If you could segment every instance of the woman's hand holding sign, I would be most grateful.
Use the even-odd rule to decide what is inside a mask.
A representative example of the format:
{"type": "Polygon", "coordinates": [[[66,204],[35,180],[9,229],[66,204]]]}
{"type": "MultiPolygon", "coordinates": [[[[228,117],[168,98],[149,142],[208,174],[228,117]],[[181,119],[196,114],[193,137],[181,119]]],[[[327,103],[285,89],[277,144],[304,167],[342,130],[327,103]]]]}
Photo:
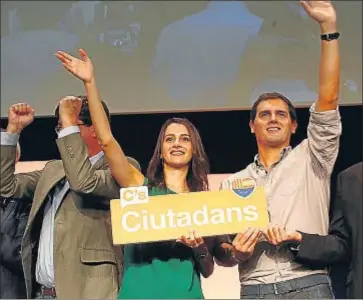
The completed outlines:
{"type": "Polygon", "coordinates": [[[201,246],[204,245],[204,239],[197,234],[195,230],[189,230],[189,237],[181,236],[181,238],[176,241],[179,242],[191,248],[196,248],[201,246]]]}
{"type": "Polygon", "coordinates": [[[195,257],[197,265],[203,277],[207,278],[213,273],[214,267],[214,262],[213,257],[210,253],[207,245],[204,239],[197,234],[195,230],[189,230],[189,237],[183,236],[176,241],[183,244],[186,246],[191,248],[193,252],[193,256],[195,257]]]}

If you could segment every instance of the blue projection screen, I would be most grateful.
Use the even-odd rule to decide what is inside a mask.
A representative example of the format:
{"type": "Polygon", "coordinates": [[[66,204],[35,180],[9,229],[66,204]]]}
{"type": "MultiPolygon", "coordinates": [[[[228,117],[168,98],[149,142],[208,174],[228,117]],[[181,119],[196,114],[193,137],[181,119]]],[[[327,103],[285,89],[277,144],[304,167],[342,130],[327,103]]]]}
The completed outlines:
{"type": "MultiPolygon", "coordinates": [[[[108,103],[113,113],[132,113],[211,110],[248,109],[259,94],[269,91],[279,91],[291,98],[296,105],[303,106],[310,104],[317,96],[320,51],[319,26],[305,14],[298,1],[1,1],[1,116],[6,116],[9,105],[18,102],[28,102],[35,108],[37,116],[52,115],[57,102],[62,96],[84,94],[82,82],[67,73],[53,54],[58,50],[65,50],[76,56],[78,47],[85,49],[93,61],[102,98],[108,103]]],[[[362,1],[333,1],[338,14],[342,59],[341,104],[356,104],[362,102],[362,1]]]]}

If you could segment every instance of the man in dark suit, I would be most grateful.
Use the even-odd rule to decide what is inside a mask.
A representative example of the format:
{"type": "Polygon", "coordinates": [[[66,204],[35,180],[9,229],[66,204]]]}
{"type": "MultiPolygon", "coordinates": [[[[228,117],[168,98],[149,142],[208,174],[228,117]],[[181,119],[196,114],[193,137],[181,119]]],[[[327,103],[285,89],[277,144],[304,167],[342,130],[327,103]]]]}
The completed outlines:
{"type": "MultiPolygon", "coordinates": [[[[119,188],[112,176],[96,136],[89,112],[86,98],[78,97],[68,97],[61,100],[56,113],[58,124],[56,128],[58,134],[57,145],[62,159],[48,162],[42,171],[37,171],[24,174],[14,174],[15,166],[16,143],[22,130],[34,120],[34,110],[25,103],[12,105],[9,110],[7,132],[1,132],[1,150],[0,196],[6,198],[32,198],[32,206],[22,242],[21,253],[27,294],[27,298],[110,299],[116,298],[119,289],[122,270],[119,264],[119,256],[112,244],[109,222],[109,199],[119,198],[119,188]]],[[[138,163],[129,157],[129,162],[138,168],[138,163]]],[[[106,112],[109,118],[108,107],[104,104],[106,112]]]]}
{"type": "MultiPolygon", "coordinates": [[[[26,292],[20,252],[21,243],[29,214],[31,205],[31,199],[21,199],[5,198],[1,197],[0,200],[0,298],[3,299],[18,298],[16,299],[26,298],[26,292]]],[[[20,146],[18,142],[16,152],[16,164],[20,158],[20,146]]]]}
{"type": "Polygon", "coordinates": [[[313,234],[301,233],[301,241],[296,254],[296,261],[313,266],[326,266],[341,262],[350,261],[348,274],[346,280],[347,298],[362,299],[363,295],[362,282],[363,282],[362,273],[363,268],[362,259],[362,188],[363,184],[362,177],[362,161],[341,172],[338,176],[337,189],[337,193],[334,207],[332,211],[332,218],[329,230],[329,235],[323,236],[313,234]]]}

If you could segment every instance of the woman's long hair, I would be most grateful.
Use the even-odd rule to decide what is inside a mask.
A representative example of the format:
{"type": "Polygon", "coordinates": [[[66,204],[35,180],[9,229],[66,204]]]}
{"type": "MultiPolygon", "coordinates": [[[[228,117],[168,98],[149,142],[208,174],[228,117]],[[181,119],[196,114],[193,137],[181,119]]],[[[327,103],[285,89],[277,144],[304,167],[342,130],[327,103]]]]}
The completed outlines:
{"type": "Polygon", "coordinates": [[[190,191],[195,192],[208,190],[208,180],[207,176],[210,170],[208,159],[203,146],[201,138],[198,131],[190,121],[184,118],[170,118],[163,124],[158,137],[156,146],[148,167],[146,177],[148,178],[150,185],[156,186],[161,189],[166,189],[165,178],[163,168],[163,161],[161,155],[161,151],[167,127],[171,124],[180,124],[186,127],[190,136],[193,152],[187,176],[187,184],[190,191]]]}
{"type": "MultiPolygon", "coordinates": [[[[167,127],[171,124],[179,124],[184,125],[187,129],[191,139],[193,153],[187,175],[187,181],[188,187],[191,192],[204,191],[208,190],[208,180],[207,176],[209,172],[209,162],[204,149],[199,133],[193,124],[188,120],[184,118],[170,118],[163,124],[158,137],[156,146],[148,167],[146,176],[148,179],[148,183],[149,187],[157,186],[158,188],[166,190],[167,189],[163,167],[163,161],[161,155],[161,151],[167,127]]],[[[163,242],[140,244],[136,244],[134,248],[133,258],[134,262],[149,263],[155,258],[165,261],[171,258],[178,258],[181,260],[185,260],[192,256],[192,250],[174,241],[163,241],[163,242]]]]}

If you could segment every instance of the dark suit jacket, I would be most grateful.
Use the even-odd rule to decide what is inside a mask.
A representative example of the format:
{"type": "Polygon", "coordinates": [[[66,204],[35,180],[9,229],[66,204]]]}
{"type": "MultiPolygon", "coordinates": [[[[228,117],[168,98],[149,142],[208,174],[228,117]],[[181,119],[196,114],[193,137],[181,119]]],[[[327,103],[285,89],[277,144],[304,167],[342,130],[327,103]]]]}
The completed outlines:
{"type": "Polygon", "coordinates": [[[57,211],[54,222],[54,276],[56,293],[58,298],[73,299],[116,299],[120,283],[121,272],[119,264],[118,253],[114,251],[109,224],[109,200],[113,198],[119,198],[119,187],[114,180],[107,165],[105,159],[100,159],[93,167],[90,163],[87,150],[79,133],[75,133],[56,140],[62,160],[49,162],[42,171],[14,175],[16,146],[1,146],[1,163],[0,188],[2,197],[33,198],[32,206],[22,243],[21,254],[28,299],[33,297],[38,287],[35,282],[35,268],[37,257],[38,244],[43,217],[45,203],[54,193],[54,187],[61,181],[68,180],[70,188],[57,211]]]}
{"type": "Polygon", "coordinates": [[[363,297],[362,258],[363,254],[362,249],[362,188],[363,184],[362,179],[362,161],[338,174],[337,191],[336,198],[332,212],[332,219],[329,230],[329,235],[325,236],[321,236],[314,234],[310,234],[302,233],[303,238],[296,256],[296,260],[302,263],[317,267],[322,267],[345,261],[350,262],[348,274],[346,280],[347,298],[362,299],[363,297]]]}
{"type": "Polygon", "coordinates": [[[22,239],[29,215],[31,204],[30,199],[26,200],[14,199],[1,199],[0,210],[0,299],[21,298],[26,298],[26,291],[22,265],[20,252],[22,239]]]}

